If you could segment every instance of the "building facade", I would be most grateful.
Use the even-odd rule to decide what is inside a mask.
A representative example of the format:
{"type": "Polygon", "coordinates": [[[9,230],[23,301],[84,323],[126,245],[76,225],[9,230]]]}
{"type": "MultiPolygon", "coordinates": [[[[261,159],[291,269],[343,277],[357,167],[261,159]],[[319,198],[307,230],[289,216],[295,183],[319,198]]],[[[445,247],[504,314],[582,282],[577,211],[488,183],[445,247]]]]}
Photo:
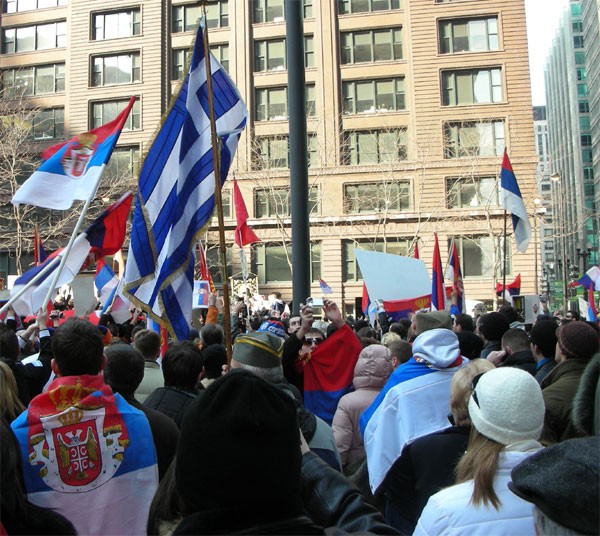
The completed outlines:
{"type": "MultiPolygon", "coordinates": [[[[539,276],[533,243],[525,254],[516,254],[511,231],[504,249],[503,212],[498,203],[498,179],[502,155],[506,146],[528,210],[535,215],[537,157],[535,149],[523,0],[458,1],[424,0],[303,0],[310,199],[312,293],[319,295],[319,276],[333,288],[333,296],[350,313],[362,291],[362,279],[354,254],[355,247],[411,256],[416,245],[430,270],[434,233],[438,233],[442,258],[447,258],[450,241],[458,243],[467,298],[491,302],[506,248],[508,282],[521,273],[523,294],[533,293],[539,276]]],[[[113,157],[117,175],[126,177],[148,147],[182,75],[200,11],[199,2],[105,0],[100,4],[78,0],[15,0],[3,2],[1,64],[3,88],[27,86],[26,101],[35,102],[44,116],[43,142],[87,130],[112,119],[132,94],[140,97],[113,157]]],[[[277,289],[291,299],[289,173],[285,12],[283,0],[223,0],[208,4],[209,45],[235,81],[248,106],[250,119],[232,166],[247,205],[251,224],[262,242],[246,248],[263,295],[277,289]]],[[[226,238],[233,245],[234,216],[230,183],[224,186],[226,238]]],[[[236,246],[229,247],[229,276],[240,271],[236,246]]],[[[214,229],[207,233],[209,263],[216,258],[214,229]]]]}

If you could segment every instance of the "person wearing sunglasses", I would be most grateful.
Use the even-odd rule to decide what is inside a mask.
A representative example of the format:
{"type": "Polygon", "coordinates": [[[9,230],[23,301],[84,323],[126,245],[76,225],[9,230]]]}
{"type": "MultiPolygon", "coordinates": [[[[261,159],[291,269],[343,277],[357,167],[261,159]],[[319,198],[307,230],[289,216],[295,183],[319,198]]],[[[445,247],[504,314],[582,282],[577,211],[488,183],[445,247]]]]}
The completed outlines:
{"type": "Polygon", "coordinates": [[[460,535],[489,533],[495,535],[535,534],[531,504],[513,494],[508,487],[512,468],[542,448],[538,441],[543,427],[545,408],[540,386],[531,374],[513,367],[502,367],[474,377],[468,408],[472,429],[466,452],[459,461],[456,472],[456,484],[440,491],[430,498],[418,521],[414,534],[418,536],[446,534],[460,535]]]}

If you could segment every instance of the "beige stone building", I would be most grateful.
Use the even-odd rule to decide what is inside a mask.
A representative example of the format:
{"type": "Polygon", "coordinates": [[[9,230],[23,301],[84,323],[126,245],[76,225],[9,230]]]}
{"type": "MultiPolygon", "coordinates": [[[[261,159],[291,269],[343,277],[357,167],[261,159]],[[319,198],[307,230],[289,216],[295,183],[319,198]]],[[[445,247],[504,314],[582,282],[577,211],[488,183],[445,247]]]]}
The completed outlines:
{"type": "MultiPolygon", "coordinates": [[[[308,131],[313,293],[318,297],[320,276],[333,288],[333,296],[350,312],[361,295],[362,279],[354,257],[355,246],[411,256],[417,241],[421,257],[430,268],[434,232],[438,232],[442,259],[447,258],[450,240],[456,240],[461,255],[467,298],[491,301],[502,254],[503,211],[498,205],[498,179],[502,153],[506,145],[528,209],[534,210],[536,164],[524,8],[524,0],[303,0],[308,131]]],[[[22,94],[43,109],[34,128],[35,141],[49,143],[111,120],[132,94],[140,97],[113,157],[111,173],[129,172],[147,148],[181,76],[199,12],[198,2],[137,0],[7,0],[3,1],[1,70],[3,89],[22,94]]],[[[286,252],[291,243],[289,224],[289,175],[284,0],[222,0],[208,5],[211,48],[232,76],[248,106],[250,119],[233,166],[251,218],[249,222],[263,242],[247,250],[262,293],[277,289],[291,299],[291,277],[286,252]]],[[[509,235],[507,282],[521,273],[523,293],[533,293],[535,280],[534,241],[526,254],[518,254],[509,235]]],[[[230,184],[224,185],[226,236],[232,244],[235,225],[230,184]]],[[[239,270],[236,246],[230,250],[230,276],[239,270]]],[[[211,230],[207,243],[213,245],[216,235],[211,230]]],[[[209,261],[217,257],[210,248],[209,261]]]]}

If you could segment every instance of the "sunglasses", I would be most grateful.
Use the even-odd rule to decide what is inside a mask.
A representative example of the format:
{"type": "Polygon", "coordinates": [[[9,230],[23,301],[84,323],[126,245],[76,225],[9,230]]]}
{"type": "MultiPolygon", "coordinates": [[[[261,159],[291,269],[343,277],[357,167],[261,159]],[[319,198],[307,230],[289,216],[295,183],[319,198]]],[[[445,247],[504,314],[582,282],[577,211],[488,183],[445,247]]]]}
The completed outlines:
{"type": "Polygon", "coordinates": [[[305,336],[303,344],[306,345],[310,345],[314,344],[318,346],[319,344],[323,342],[323,339],[319,338],[306,338],[305,336]]]}
{"type": "Polygon", "coordinates": [[[484,373],[480,373],[473,378],[471,387],[472,391],[472,398],[479,408],[480,407],[477,395],[476,388],[477,385],[484,373]]]}

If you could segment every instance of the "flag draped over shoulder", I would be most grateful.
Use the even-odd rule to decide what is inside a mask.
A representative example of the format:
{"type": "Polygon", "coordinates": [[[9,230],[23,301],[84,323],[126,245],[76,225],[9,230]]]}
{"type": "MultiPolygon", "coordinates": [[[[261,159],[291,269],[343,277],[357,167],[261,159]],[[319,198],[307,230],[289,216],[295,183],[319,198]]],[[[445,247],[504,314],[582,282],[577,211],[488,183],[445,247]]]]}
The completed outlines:
{"type": "Polygon", "coordinates": [[[520,252],[525,252],[531,239],[531,227],[527,213],[520,190],[507,153],[505,148],[503,159],[501,173],[500,196],[500,204],[507,212],[511,213],[515,239],[517,250],[520,252]]]}
{"type": "Polygon", "coordinates": [[[248,226],[247,222],[248,218],[248,212],[242,195],[236,180],[234,176],[233,181],[233,186],[234,204],[236,216],[235,242],[239,247],[256,242],[260,242],[260,238],[255,234],[252,228],[248,226]]]}
{"type": "MultiPolygon", "coordinates": [[[[214,196],[215,182],[209,111],[209,100],[203,38],[203,25],[199,25],[190,69],[174,104],[169,112],[146,157],[140,173],[137,201],[132,226],[130,248],[126,266],[124,292],[128,298],[157,319],[161,318],[171,333],[179,339],[187,338],[191,323],[194,265],[193,249],[203,228],[209,223],[215,205],[214,196]]],[[[220,184],[226,179],[240,135],[247,122],[247,110],[234,84],[217,60],[210,55],[216,133],[220,143],[220,184]]]]}
{"type": "Polygon", "coordinates": [[[445,310],[445,291],[442,268],[438,239],[437,234],[434,234],[435,238],[432,269],[432,284],[431,307],[432,310],[445,310]]]}
{"type": "MultiPolygon", "coordinates": [[[[132,194],[128,192],[115,203],[109,207],[82,233],[74,241],[55,288],[71,282],[78,273],[90,254],[94,254],[97,258],[113,254],[119,250],[124,240],[127,218],[131,206],[132,194]]],[[[16,279],[11,292],[12,297],[50,265],[52,265],[37,282],[13,303],[14,310],[21,316],[35,313],[42,306],[53,279],[54,272],[58,267],[65,250],[61,249],[52,254],[40,265],[32,268],[16,279]]]]}
{"type": "Polygon", "coordinates": [[[11,202],[16,205],[27,204],[51,209],[64,210],[70,208],[75,200],[86,200],[92,196],[107,164],[127,118],[136,98],[132,97],[126,107],[114,120],[88,132],[79,135],[66,142],[50,147],[41,156],[46,160],[17,191],[11,202]]]}

